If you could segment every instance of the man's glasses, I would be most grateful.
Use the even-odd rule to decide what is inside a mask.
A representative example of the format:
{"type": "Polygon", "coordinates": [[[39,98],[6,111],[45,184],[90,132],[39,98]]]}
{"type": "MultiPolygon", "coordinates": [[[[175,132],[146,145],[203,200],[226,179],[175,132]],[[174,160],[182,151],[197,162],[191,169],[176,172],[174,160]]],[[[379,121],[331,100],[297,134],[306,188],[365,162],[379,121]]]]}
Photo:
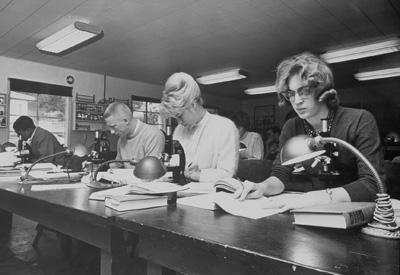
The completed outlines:
{"type": "Polygon", "coordinates": [[[302,87],[301,87],[296,91],[289,90],[281,92],[281,94],[285,99],[289,101],[293,101],[296,93],[297,93],[300,98],[304,99],[308,97],[312,94],[312,89],[308,86],[304,86],[302,87]]]}

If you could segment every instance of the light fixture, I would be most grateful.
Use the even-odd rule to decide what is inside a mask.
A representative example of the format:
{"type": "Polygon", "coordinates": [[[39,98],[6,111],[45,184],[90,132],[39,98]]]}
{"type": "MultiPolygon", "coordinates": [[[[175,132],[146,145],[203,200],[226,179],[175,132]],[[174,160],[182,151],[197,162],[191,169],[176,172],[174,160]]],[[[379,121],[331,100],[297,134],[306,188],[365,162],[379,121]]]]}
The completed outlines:
{"type": "Polygon", "coordinates": [[[395,77],[400,76],[400,67],[395,67],[397,68],[392,68],[379,70],[364,72],[357,73],[353,76],[359,81],[363,81],[377,79],[395,77]]]}
{"type": "Polygon", "coordinates": [[[357,149],[349,143],[340,139],[332,137],[323,137],[319,136],[312,138],[306,135],[300,135],[290,138],[282,147],[280,156],[282,165],[291,165],[312,159],[324,152],[323,150],[315,151],[321,148],[327,143],[336,143],[344,147],[356,156],[360,161],[364,163],[372,175],[378,188],[376,208],[375,208],[373,220],[365,227],[363,227],[361,231],[366,234],[384,238],[400,239],[400,227],[395,219],[394,212],[389,195],[385,193],[385,187],[376,170],[367,158],[357,149]]]}
{"type": "Polygon", "coordinates": [[[246,78],[247,76],[246,72],[238,68],[233,69],[227,70],[212,74],[205,75],[197,78],[196,81],[201,84],[207,85],[216,83],[225,82],[246,78]]]}
{"type": "Polygon", "coordinates": [[[48,37],[42,40],[36,44],[36,47],[42,52],[53,54],[61,54],[69,49],[74,48],[86,42],[92,41],[96,38],[102,38],[103,32],[99,27],[82,22],[77,21],[48,37]]]}
{"type": "Polygon", "coordinates": [[[273,86],[265,86],[261,87],[251,88],[244,90],[245,93],[250,95],[254,95],[270,93],[275,93],[276,91],[276,87],[272,85],[273,86]]]}
{"type": "Polygon", "coordinates": [[[321,57],[325,62],[330,63],[336,63],[341,62],[368,57],[390,53],[400,51],[400,38],[396,37],[395,38],[379,41],[379,42],[364,44],[360,46],[345,48],[345,49],[329,51],[321,55],[321,57]]]}

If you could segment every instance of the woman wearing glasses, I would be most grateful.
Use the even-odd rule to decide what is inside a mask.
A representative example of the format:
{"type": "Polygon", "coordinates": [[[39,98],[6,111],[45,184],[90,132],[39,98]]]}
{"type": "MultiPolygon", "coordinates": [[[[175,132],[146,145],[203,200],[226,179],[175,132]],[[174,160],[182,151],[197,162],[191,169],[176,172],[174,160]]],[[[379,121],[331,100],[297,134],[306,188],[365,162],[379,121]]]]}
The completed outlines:
{"type": "MultiPolygon", "coordinates": [[[[279,106],[290,104],[298,116],[288,120],[283,127],[280,137],[280,148],[291,137],[303,134],[313,137],[319,134],[322,129],[321,119],[327,120],[327,131],[326,135],[344,140],[350,143],[360,151],[383,176],[383,157],[377,124],[373,116],[365,110],[340,107],[337,94],[334,88],[333,74],[329,67],[319,58],[309,53],[304,53],[286,59],[280,63],[277,69],[277,76],[276,85],[278,92],[279,106]]],[[[240,199],[249,198],[279,194],[285,190],[306,191],[305,195],[288,202],[281,202],[282,211],[299,207],[334,202],[367,201],[373,201],[377,192],[377,188],[373,178],[365,165],[346,149],[337,146],[333,149],[337,152],[336,165],[337,173],[325,178],[314,174],[311,166],[306,168],[302,175],[296,175],[292,173],[293,167],[281,166],[279,154],[274,162],[271,176],[259,184],[244,182],[244,190],[240,194],[240,199]]]]}

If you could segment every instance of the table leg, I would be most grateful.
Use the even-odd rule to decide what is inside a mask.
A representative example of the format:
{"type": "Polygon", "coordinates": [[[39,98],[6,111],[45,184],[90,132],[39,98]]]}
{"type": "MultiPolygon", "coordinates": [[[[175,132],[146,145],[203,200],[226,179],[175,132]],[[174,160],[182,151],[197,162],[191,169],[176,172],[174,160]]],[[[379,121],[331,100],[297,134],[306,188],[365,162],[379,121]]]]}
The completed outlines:
{"type": "Polygon", "coordinates": [[[0,209],[0,234],[4,236],[5,234],[9,234],[11,232],[12,226],[12,213],[4,210],[0,209]]]}

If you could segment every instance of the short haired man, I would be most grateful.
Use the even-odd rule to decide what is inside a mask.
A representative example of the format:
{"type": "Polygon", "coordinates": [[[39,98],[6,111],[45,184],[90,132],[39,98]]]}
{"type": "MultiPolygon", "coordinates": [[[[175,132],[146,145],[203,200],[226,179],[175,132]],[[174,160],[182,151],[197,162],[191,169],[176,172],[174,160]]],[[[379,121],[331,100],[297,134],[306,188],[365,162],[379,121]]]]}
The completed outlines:
{"type": "MultiPolygon", "coordinates": [[[[106,124],[112,133],[119,136],[117,147],[117,153],[116,160],[128,159],[133,160],[139,160],[147,156],[161,157],[164,150],[165,142],[165,138],[161,130],[155,126],[146,124],[134,118],[132,112],[126,104],[119,102],[113,102],[105,110],[104,116],[106,124]]],[[[126,168],[131,167],[130,163],[123,163],[126,168]]]]}
{"type": "MultiPolygon", "coordinates": [[[[14,122],[13,127],[18,136],[24,141],[31,147],[31,155],[30,157],[31,161],[35,161],[43,157],[47,156],[51,154],[57,153],[65,150],[63,146],[59,142],[55,136],[50,132],[40,127],[36,127],[33,121],[30,117],[26,116],[21,116],[14,122]]],[[[46,162],[51,162],[57,165],[64,165],[64,156],[59,156],[43,160],[46,162]]]]}

